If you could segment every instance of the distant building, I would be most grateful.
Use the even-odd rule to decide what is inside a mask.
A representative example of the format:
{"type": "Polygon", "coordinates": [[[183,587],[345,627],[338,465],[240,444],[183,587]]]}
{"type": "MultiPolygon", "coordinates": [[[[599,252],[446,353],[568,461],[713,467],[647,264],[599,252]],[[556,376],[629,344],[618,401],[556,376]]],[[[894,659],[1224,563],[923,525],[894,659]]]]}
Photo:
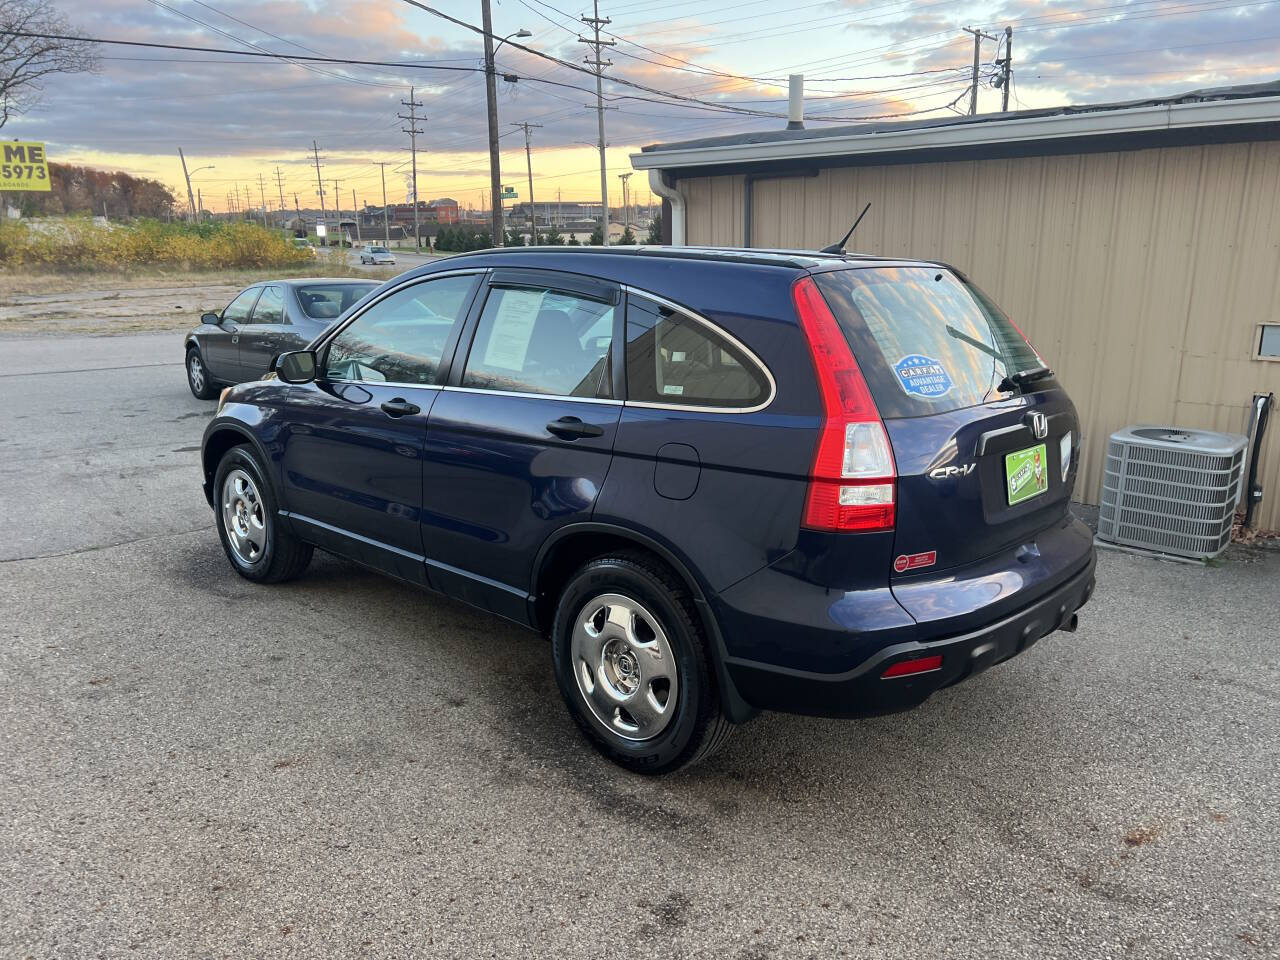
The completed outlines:
{"type": "MultiPolygon", "coordinates": [[[[417,221],[420,225],[433,224],[457,224],[460,220],[460,207],[457,201],[451,198],[442,198],[429,201],[418,202],[417,221]]],[[[411,237],[415,220],[413,203],[387,205],[386,211],[387,218],[392,226],[403,228],[411,237]]],[[[367,229],[382,228],[384,221],[384,208],[380,206],[366,206],[360,213],[360,226],[362,230],[367,229]]]]}

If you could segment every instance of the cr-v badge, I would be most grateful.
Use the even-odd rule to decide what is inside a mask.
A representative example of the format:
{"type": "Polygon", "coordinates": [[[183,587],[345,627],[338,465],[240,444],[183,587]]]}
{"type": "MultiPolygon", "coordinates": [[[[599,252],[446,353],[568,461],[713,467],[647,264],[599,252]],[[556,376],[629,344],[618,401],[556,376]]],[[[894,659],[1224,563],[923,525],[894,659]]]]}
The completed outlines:
{"type": "Polygon", "coordinates": [[[976,466],[975,462],[957,466],[953,465],[944,467],[940,467],[930,471],[929,476],[933,479],[943,479],[954,477],[966,476],[972,472],[976,466]]]}

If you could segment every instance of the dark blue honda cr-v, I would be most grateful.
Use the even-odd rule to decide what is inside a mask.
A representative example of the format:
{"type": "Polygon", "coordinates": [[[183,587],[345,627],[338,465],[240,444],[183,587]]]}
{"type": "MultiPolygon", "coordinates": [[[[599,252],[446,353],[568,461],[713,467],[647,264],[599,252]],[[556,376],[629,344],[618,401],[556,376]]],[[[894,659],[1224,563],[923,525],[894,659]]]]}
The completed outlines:
{"type": "Polygon", "coordinates": [[[666,772],[705,757],[760,708],[846,717],[903,710],[1075,623],[1095,584],[1090,532],[1069,513],[1080,434],[1075,409],[1051,372],[1009,319],[962,275],[942,264],[807,253],[685,248],[539,249],[479,252],[435,263],[388,282],[307,349],[278,357],[275,378],[228,388],[203,440],[205,487],[227,555],[241,576],[272,583],[300,575],[316,546],[550,634],[555,674],[574,719],[606,756],[636,771],[666,772]]]}

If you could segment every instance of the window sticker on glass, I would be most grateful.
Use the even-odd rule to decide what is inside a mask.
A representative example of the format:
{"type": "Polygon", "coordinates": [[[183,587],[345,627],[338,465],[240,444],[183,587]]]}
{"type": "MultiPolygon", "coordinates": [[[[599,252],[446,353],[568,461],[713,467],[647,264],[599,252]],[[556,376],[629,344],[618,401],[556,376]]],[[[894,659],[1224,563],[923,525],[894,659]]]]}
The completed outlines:
{"type": "Polygon", "coordinates": [[[904,391],[909,394],[929,399],[945,396],[953,387],[953,382],[946,368],[938,360],[922,355],[914,354],[903,357],[893,368],[904,391]]]}
{"type": "Polygon", "coordinates": [[[487,366],[516,371],[523,369],[535,322],[542,307],[545,291],[535,291],[504,289],[499,292],[502,298],[482,362],[487,366]]]}

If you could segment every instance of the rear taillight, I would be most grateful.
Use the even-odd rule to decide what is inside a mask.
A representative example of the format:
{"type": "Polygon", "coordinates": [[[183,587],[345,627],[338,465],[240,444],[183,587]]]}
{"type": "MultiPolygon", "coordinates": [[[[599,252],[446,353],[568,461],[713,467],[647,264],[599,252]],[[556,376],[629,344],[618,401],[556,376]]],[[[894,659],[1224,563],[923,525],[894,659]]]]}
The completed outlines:
{"type": "Polygon", "coordinates": [[[808,341],[824,406],[825,418],[811,470],[803,523],[806,528],[830,531],[882,531],[894,528],[896,471],[886,431],[865,380],[844,335],[812,277],[805,276],[793,285],[793,298],[798,317],[808,341]]]}

